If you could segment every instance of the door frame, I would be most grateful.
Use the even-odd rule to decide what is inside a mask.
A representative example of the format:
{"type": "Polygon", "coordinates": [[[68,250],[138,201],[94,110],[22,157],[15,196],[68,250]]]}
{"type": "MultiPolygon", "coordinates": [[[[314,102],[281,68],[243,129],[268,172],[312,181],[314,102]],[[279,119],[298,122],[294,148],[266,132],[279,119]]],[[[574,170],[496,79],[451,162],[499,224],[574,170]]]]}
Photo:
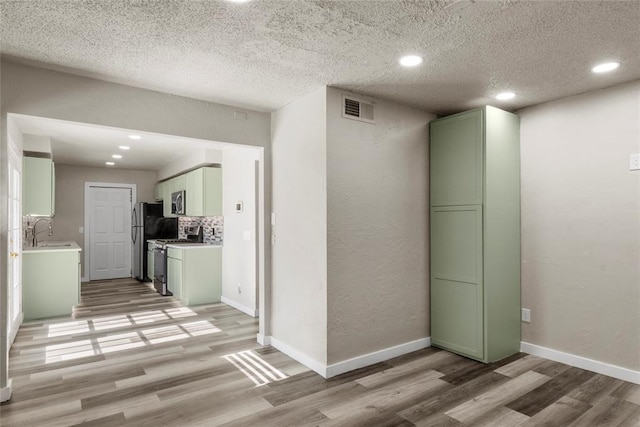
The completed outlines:
{"type": "MultiPolygon", "coordinates": [[[[23,243],[22,239],[16,247],[17,251],[17,266],[12,265],[12,260],[8,259],[7,266],[7,274],[11,268],[11,274],[7,276],[7,294],[11,297],[8,303],[7,309],[8,347],[10,349],[16,337],[19,328],[23,322],[23,310],[22,297],[23,293],[22,274],[22,247],[23,243]],[[9,278],[13,279],[12,275],[17,273],[12,269],[17,267],[18,281],[18,292],[14,294],[13,283],[9,282],[9,278]],[[13,307],[17,299],[19,303],[18,313],[14,313],[13,307]],[[16,314],[15,320],[11,315],[16,314]]],[[[20,202],[18,219],[21,223],[19,237],[23,238],[22,209],[22,150],[19,150],[10,134],[8,137],[7,156],[7,166],[11,165],[12,160],[17,161],[16,167],[20,174],[20,202]]],[[[10,208],[7,217],[9,226],[13,217],[10,208]]],[[[8,188],[7,199],[11,198],[11,188],[8,188]]],[[[8,184],[11,185],[12,178],[8,176],[8,184]]],[[[12,242],[10,235],[7,235],[8,242],[12,242]]],[[[11,174],[11,169],[7,168],[7,173],[11,174]]]]}
{"type": "MultiPolygon", "coordinates": [[[[136,188],[137,184],[119,183],[91,182],[85,182],[84,191],[84,245],[83,268],[81,281],[85,282],[89,281],[90,276],[88,273],[88,269],[90,265],[90,243],[91,227],[93,223],[91,215],[89,192],[92,187],[103,188],[123,188],[131,190],[131,199],[132,210],[137,201],[136,188]]],[[[133,266],[133,250],[131,250],[131,262],[133,266]]]]}

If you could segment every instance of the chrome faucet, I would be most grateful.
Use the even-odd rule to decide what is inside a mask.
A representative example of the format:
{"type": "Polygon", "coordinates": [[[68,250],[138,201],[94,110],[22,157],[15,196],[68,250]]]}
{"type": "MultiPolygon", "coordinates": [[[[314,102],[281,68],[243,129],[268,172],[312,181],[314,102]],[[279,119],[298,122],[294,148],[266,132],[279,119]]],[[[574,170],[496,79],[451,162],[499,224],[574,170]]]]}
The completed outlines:
{"type": "Polygon", "coordinates": [[[38,218],[31,227],[27,227],[31,229],[32,237],[32,245],[33,247],[37,247],[38,240],[37,239],[37,235],[46,230],[42,230],[39,232],[36,231],[36,227],[39,222],[44,220],[49,222],[48,223],[48,235],[49,237],[53,236],[53,230],[52,225],[51,218],[47,218],[43,217],[44,218],[38,218]]]}

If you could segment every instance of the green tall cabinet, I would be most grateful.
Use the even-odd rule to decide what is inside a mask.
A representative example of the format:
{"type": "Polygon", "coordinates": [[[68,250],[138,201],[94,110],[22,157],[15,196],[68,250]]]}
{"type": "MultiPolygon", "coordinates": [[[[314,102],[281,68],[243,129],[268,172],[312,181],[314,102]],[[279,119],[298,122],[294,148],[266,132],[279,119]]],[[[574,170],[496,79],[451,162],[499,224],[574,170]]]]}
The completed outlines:
{"type": "Polygon", "coordinates": [[[519,116],[488,106],[435,120],[430,125],[430,234],[431,340],[434,345],[486,363],[496,361],[519,351],[520,343],[520,165],[519,116]]]}

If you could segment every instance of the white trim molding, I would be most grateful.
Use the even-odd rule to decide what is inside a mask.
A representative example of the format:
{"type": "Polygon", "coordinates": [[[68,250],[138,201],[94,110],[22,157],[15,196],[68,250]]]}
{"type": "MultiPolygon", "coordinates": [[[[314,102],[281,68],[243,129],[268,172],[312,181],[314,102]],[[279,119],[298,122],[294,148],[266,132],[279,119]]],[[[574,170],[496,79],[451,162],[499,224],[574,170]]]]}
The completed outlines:
{"type": "Polygon", "coordinates": [[[350,371],[368,366],[400,356],[431,346],[431,337],[426,337],[420,339],[380,350],[343,361],[330,365],[326,366],[326,374],[325,378],[330,378],[350,371]]]}
{"type": "Polygon", "coordinates": [[[307,367],[311,369],[326,379],[326,365],[319,362],[307,355],[295,349],[289,345],[271,336],[269,340],[270,340],[270,345],[278,350],[307,367]]]}
{"type": "Polygon", "coordinates": [[[260,345],[265,346],[269,346],[271,343],[271,338],[270,336],[266,336],[262,334],[258,333],[260,334],[257,334],[257,341],[260,345]]]}
{"type": "Polygon", "coordinates": [[[560,351],[548,348],[525,342],[521,342],[520,350],[525,353],[544,358],[594,372],[612,377],[637,384],[640,384],[640,371],[636,371],[607,363],[560,351]]]}
{"type": "MultiPolygon", "coordinates": [[[[261,337],[268,338],[272,346],[293,359],[306,366],[325,378],[330,378],[350,371],[368,366],[416,351],[431,346],[431,338],[428,337],[405,343],[373,352],[330,365],[325,365],[273,337],[261,337]]],[[[259,344],[261,338],[259,334],[258,339],[259,344]]]]}
{"type": "Polygon", "coordinates": [[[12,379],[8,379],[8,381],[7,386],[0,389],[0,402],[4,402],[10,400],[12,392],[12,379]]]}
{"type": "Polygon", "coordinates": [[[224,296],[221,297],[221,302],[222,302],[254,318],[258,318],[258,310],[249,308],[230,299],[224,296]]]}

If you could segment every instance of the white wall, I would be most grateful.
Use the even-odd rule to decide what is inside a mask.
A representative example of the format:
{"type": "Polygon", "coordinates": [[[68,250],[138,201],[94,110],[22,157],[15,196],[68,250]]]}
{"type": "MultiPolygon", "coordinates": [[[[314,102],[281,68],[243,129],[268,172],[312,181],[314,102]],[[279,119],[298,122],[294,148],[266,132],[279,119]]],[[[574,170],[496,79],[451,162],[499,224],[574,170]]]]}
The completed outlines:
{"type": "Polygon", "coordinates": [[[252,316],[256,316],[257,310],[257,271],[256,267],[257,251],[257,223],[256,219],[257,207],[257,165],[258,155],[257,150],[242,148],[238,149],[230,148],[225,148],[223,156],[223,204],[224,226],[222,287],[223,302],[233,306],[252,316]],[[235,205],[239,201],[243,202],[243,209],[241,213],[236,212],[235,205]]]}
{"type": "MultiPolygon", "coordinates": [[[[0,164],[6,165],[7,114],[12,113],[101,125],[223,142],[261,147],[265,148],[263,169],[264,175],[260,177],[265,186],[264,202],[266,215],[259,218],[261,235],[270,235],[269,216],[271,195],[271,164],[269,155],[270,139],[270,114],[242,109],[247,115],[247,120],[234,120],[234,108],[227,106],[68,74],[2,61],[0,65],[0,85],[2,92],[0,99],[1,125],[0,164]]],[[[266,296],[270,293],[269,285],[270,246],[261,255],[259,276],[265,278],[266,296]]],[[[6,215],[0,215],[0,261],[7,263],[6,215]]],[[[6,212],[7,180],[4,166],[0,175],[0,210],[6,212]]],[[[0,349],[0,388],[6,385],[6,343],[0,349]]],[[[5,296],[7,287],[6,274],[0,275],[1,308],[6,305],[5,296]]],[[[267,328],[261,323],[261,328],[268,332],[267,328]]]]}
{"type": "Polygon", "coordinates": [[[531,324],[522,323],[523,341],[634,370],[640,370],[640,171],[629,171],[629,154],[640,152],[640,81],[540,105],[521,111],[522,201],[522,306],[531,309],[531,324]]]}
{"type": "Polygon", "coordinates": [[[375,125],[341,118],[342,94],[347,92],[329,87],[327,101],[328,265],[328,364],[429,337],[428,205],[429,198],[428,167],[428,124],[436,115],[390,103],[375,100],[375,125]]]}
{"type": "Polygon", "coordinates": [[[313,364],[325,365],[327,353],[327,312],[326,179],[326,89],[324,87],[284,107],[272,114],[273,210],[276,216],[276,225],[272,228],[276,243],[272,248],[272,310],[271,335],[273,339],[293,349],[313,364]]]}

